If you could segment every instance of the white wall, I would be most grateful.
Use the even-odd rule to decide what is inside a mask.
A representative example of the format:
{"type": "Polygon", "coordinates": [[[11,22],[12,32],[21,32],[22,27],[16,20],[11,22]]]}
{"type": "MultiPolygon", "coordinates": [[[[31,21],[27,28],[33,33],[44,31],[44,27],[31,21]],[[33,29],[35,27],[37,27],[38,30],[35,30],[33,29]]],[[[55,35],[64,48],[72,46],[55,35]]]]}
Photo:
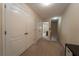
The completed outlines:
{"type": "Polygon", "coordinates": [[[79,45],[79,4],[73,4],[75,3],[71,4],[70,5],[67,9],[65,13],[63,14],[62,19],[61,30],[60,35],[60,39],[62,40],[60,40],[63,45],[66,43],[76,44],[79,45]]]}
{"type": "Polygon", "coordinates": [[[41,39],[42,37],[42,21],[41,20],[37,18],[36,21],[36,34],[35,32],[36,36],[36,39],[41,39]]]}
{"type": "Polygon", "coordinates": [[[37,39],[41,38],[41,33],[40,35],[41,32],[39,28],[41,25],[41,18],[30,8],[27,4],[25,5],[24,3],[24,7],[27,14],[28,13],[31,15],[29,19],[31,27],[29,28],[30,32],[31,30],[34,35],[31,36],[33,36],[32,39],[34,37],[35,40],[39,40],[37,39]],[[34,31],[30,29],[33,28],[34,30],[34,31]],[[32,23],[31,24],[31,22],[32,22],[32,23]]]}
{"type": "Polygon", "coordinates": [[[41,38],[41,31],[39,31],[39,26],[42,26],[38,24],[41,22],[41,20],[37,15],[27,4],[23,4],[21,8],[23,8],[24,11],[29,15],[31,16],[29,18],[26,18],[27,21],[26,23],[27,23],[27,27],[26,27],[27,31],[26,32],[28,33],[28,37],[26,41],[26,49],[29,48],[33,43],[35,43],[36,41],[41,38]],[[24,8],[23,7],[24,7],[24,8]]]}
{"type": "Polygon", "coordinates": [[[2,23],[1,25],[2,15],[2,4],[0,2],[0,55],[2,55],[2,39],[1,39],[2,37],[1,32],[2,34],[1,30],[2,32],[2,25],[1,27],[2,23]]]}
{"type": "MultiPolygon", "coordinates": [[[[33,19],[31,19],[34,23],[34,26],[33,25],[33,24],[29,24],[33,26],[31,27],[35,27],[34,28],[34,31],[31,32],[34,32],[34,35],[31,36],[34,36],[34,40],[37,40],[41,38],[42,36],[42,32],[40,27],[42,27],[41,21],[42,23],[41,18],[29,7],[26,3],[26,12],[28,8],[28,12],[32,14],[32,17],[29,17],[33,19]]],[[[29,28],[29,30],[30,30],[30,29],[29,28]]]]}

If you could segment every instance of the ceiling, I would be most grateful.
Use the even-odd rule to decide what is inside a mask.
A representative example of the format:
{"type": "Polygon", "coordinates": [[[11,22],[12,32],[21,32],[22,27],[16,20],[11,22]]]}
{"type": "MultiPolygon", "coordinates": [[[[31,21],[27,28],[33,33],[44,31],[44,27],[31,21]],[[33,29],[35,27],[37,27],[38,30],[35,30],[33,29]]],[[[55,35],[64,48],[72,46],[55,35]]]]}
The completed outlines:
{"type": "Polygon", "coordinates": [[[27,3],[27,5],[39,15],[42,19],[46,19],[56,16],[61,16],[68,6],[70,4],[66,3],[51,3],[51,4],[47,6],[42,4],[43,3],[27,3]]]}

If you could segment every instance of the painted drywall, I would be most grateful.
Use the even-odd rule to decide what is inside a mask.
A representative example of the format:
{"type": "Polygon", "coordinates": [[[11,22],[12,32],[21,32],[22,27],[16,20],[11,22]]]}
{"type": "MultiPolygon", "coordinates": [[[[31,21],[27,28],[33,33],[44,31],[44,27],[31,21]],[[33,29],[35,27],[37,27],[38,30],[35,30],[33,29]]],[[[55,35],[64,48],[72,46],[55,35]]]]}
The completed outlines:
{"type": "MultiPolygon", "coordinates": [[[[34,26],[33,25],[33,24],[29,24],[32,25],[32,27],[34,27],[34,30],[35,31],[31,30],[34,34],[35,35],[31,35],[34,37],[34,40],[37,40],[41,38],[42,36],[42,26],[41,21],[42,23],[41,18],[29,7],[26,3],[26,10],[28,10],[28,12],[33,16],[29,17],[33,19],[30,20],[34,22],[34,25],[34,26]]],[[[29,28],[29,30],[30,30],[30,29],[29,28]]]]}
{"type": "Polygon", "coordinates": [[[2,21],[1,23],[2,17],[2,4],[0,2],[0,55],[2,55],[2,31],[1,33],[2,29],[2,25],[1,27],[2,23],[1,25],[2,21]]]}
{"type": "Polygon", "coordinates": [[[79,45],[79,4],[75,3],[77,4],[72,3],[72,5],[71,3],[65,12],[62,16],[62,20],[60,34],[60,40],[64,47],[65,43],[75,44],[79,45]]]}
{"type": "Polygon", "coordinates": [[[36,21],[35,25],[36,27],[36,34],[35,32],[36,37],[35,37],[37,40],[42,38],[42,21],[41,20],[37,18],[36,21]]]}

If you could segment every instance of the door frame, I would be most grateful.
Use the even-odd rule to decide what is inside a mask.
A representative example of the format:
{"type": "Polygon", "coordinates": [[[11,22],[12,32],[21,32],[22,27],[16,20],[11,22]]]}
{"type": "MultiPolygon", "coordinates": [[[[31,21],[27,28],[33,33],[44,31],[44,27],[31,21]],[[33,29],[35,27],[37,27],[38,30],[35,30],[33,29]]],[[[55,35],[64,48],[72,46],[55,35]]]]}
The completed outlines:
{"type": "Polygon", "coordinates": [[[3,49],[2,47],[3,51],[3,56],[7,55],[6,54],[6,44],[5,46],[6,42],[6,35],[5,34],[6,28],[5,24],[6,26],[5,19],[5,15],[6,11],[5,13],[6,7],[6,3],[3,3],[2,6],[2,10],[3,8],[2,13],[2,45],[3,49]]]}
{"type": "MultiPolygon", "coordinates": [[[[61,16],[57,16],[59,17],[58,24],[57,29],[58,27],[57,31],[58,29],[58,37],[60,41],[60,36],[59,38],[60,35],[62,22],[62,17],[61,16]]],[[[51,39],[51,17],[49,20],[49,39],[51,39]]]]}

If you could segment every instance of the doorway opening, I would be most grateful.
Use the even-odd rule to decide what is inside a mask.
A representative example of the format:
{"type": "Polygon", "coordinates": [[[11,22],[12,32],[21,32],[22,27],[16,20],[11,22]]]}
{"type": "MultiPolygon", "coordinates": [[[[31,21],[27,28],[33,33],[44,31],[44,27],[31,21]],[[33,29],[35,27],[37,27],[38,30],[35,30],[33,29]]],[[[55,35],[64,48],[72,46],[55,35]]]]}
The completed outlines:
{"type": "Polygon", "coordinates": [[[49,22],[43,22],[43,38],[48,39],[48,35],[49,27],[49,22]]]}
{"type": "Polygon", "coordinates": [[[57,41],[58,35],[58,20],[51,20],[51,33],[50,33],[51,35],[50,38],[51,36],[50,40],[57,41]]]}
{"type": "Polygon", "coordinates": [[[59,41],[59,35],[61,22],[61,17],[53,17],[50,22],[50,28],[51,26],[50,31],[50,40],[55,41],[59,41]]]}

